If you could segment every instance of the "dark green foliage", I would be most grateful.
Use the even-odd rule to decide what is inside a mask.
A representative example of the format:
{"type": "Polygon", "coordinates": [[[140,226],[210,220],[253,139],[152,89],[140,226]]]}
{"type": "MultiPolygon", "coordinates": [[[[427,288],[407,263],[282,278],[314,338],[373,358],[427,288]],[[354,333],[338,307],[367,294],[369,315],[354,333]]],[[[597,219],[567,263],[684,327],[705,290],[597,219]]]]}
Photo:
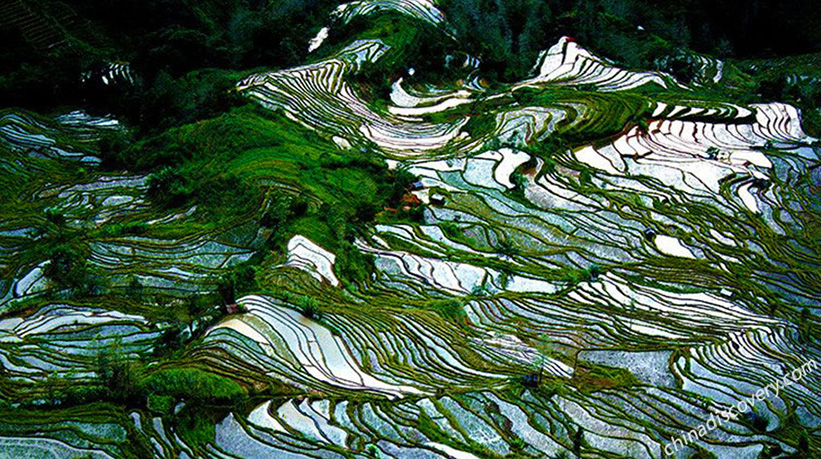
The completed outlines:
{"type": "Polygon", "coordinates": [[[233,404],[245,397],[247,393],[241,386],[232,380],[215,374],[194,368],[169,368],[153,372],[139,381],[138,387],[142,394],[157,396],[170,396],[177,400],[185,400],[193,402],[205,402],[213,404],[233,404]]]}
{"type": "Polygon", "coordinates": [[[808,459],[813,456],[810,456],[810,450],[811,446],[809,433],[805,429],[801,429],[798,440],[797,451],[797,458],[802,459],[808,459]]]}
{"type": "Polygon", "coordinates": [[[524,451],[528,445],[527,442],[520,437],[516,437],[512,439],[511,438],[510,445],[512,450],[517,451],[524,451]]]}
{"type": "Polygon", "coordinates": [[[464,302],[460,299],[453,298],[455,299],[437,300],[431,300],[426,304],[425,308],[434,312],[441,316],[444,319],[452,322],[456,324],[464,324],[467,320],[467,315],[464,309],[464,302]]]}
{"type": "Polygon", "coordinates": [[[594,280],[598,279],[599,275],[601,274],[601,270],[599,266],[597,265],[592,265],[592,266],[586,269],[587,276],[589,280],[594,280]]]}
{"type": "Polygon", "coordinates": [[[403,169],[388,170],[384,161],[370,151],[349,150],[341,152],[328,141],[280,116],[253,107],[242,107],[213,119],[183,126],[147,138],[120,152],[115,162],[140,170],[154,170],[149,179],[149,198],[163,209],[196,204],[198,209],[215,221],[232,218],[239,214],[260,212],[258,222],[270,230],[268,248],[277,249],[293,234],[299,232],[334,251],[338,243],[350,239],[358,228],[372,221],[386,208],[399,208],[403,218],[421,220],[422,212],[420,206],[403,210],[402,201],[415,177],[403,169]],[[299,196],[268,187],[272,182],[302,190],[299,196]],[[307,222],[318,218],[326,222],[331,234],[315,234],[323,228],[307,222]]]}
{"type": "Polygon", "coordinates": [[[378,65],[370,65],[365,67],[353,77],[357,84],[364,99],[372,103],[375,108],[379,109],[384,108],[381,101],[389,100],[391,91],[391,81],[387,73],[386,69],[378,65]]]}
{"type": "Polygon", "coordinates": [[[578,179],[581,186],[590,186],[592,183],[592,174],[589,169],[586,169],[586,168],[579,171],[578,179]]]}
{"type": "Polygon", "coordinates": [[[41,110],[61,103],[76,102],[78,96],[82,94],[79,76],[94,60],[98,54],[93,50],[81,47],[71,48],[64,46],[48,49],[39,49],[23,38],[17,29],[8,27],[4,23],[0,30],[0,39],[4,46],[0,47],[0,68],[5,69],[0,75],[0,100],[4,101],[3,106],[20,106],[41,110]]]}
{"type": "Polygon", "coordinates": [[[496,242],[495,250],[499,253],[506,256],[511,257],[517,255],[519,251],[518,247],[511,241],[507,239],[501,239],[496,242]]]}
{"type": "Polygon", "coordinates": [[[373,255],[364,253],[348,241],[344,241],[340,243],[336,258],[335,268],[342,278],[346,280],[360,285],[369,281],[375,269],[374,259],[373,255]]]}
{"type": "Polygon", "coordinates": [[[525,175],[518,171],[514,171],[511,177],[511,181],[514,185],[513,192],[519,196],[523,197],[528,184],[528,180],[525,175]]]}
{"type": "MultiPolygon", "coordinates": [[[[486,114],[476,113],[478,114],[473,114],[463,126],[461,131],[468,133],[470,136],[478,138],[491,133],[496,126],[496,118],[491,114],[486,114]]],[[[493,149],[494,146],[489,145],[488,148],[493,149]]]]}
{"type": "Polygon", "coordinates": [[[658,0],[641,1],[633,0],[554,0],[549,3],[553,10],[565,13],[562,23],[563,31],[589,43],[609,55],[614,56],[634,66],[629,54],[638,52],[639,59],[653,49],[643,48],[641,41],[651,33],[676,47],[690,47],[700,52],[718,55],[725,58],[731,55],[745,56],[775,53],[786,54],[805,53],[819,50],[819,32],[807,26],[818,19],[821,12],[809,2],[794,0],[776,5],[770,2],[733,0],[710,2],[703,0],[689,0],[672,4],[658,0]],[[647,31],[637,31],[637,25],[642,25],[647,31]]]}
{"type": "Polygon", "coordinates": [[[70,384],[61,383],[58,389],[56,382],[49,378],[43,383],[46,397],[51,405],[56,406],[69,406],[84,405],[104,400],[108,397],[108,389],[100,385],[70,384]]]}
{"type": "Polygon", "coordinates": [[[148,183],[148,194],[150,198],[162,206],[172,208],[183,204],[193,195],[194,191],[195,185],[182,170],[166,166],[149,176],[148,183]]]}
{"type": "Polygon", "coordinates": [[[573,441],[573,451],[578,458],[581,454],[581,450],[584,443],[584,430],[580,425],[574,434],[573,441]]]}
{"type": "Polygon", "coordinates": [[[802,308],[799,318],[798,322],[798,326],[800,335],[805,341],[809,341],[813,339],[813,324],[814,320],[811,311],[807,308],[802,308]]]}
{"type": "Polygon", "coordinates": [[[604,389],[623,388],[640,384],[638,378],[627,369],[616,367],[610,367],[598,364],[592,364],[588,362],[577,362],[576,369],[572,378],[571,383],[581,391],[586,393],[593,392],[604,389]]]}
{"type": "Polygon", "coordinates": [[[68,245],[57,245],[47,249],[45,255],[50,262],[43,269],[44,275],[60,289],[69,289],[73,294],[84,295],[97,293],[102,286],[102,279],[89,268],[83,251],[68,245]]]}
{"type": "Polygon", "coordinates": [[[246,103],[236,92],[234,88],[238,75],[232,72],[211,70],[194,72],[175,79],[164,71],[160,72],[140,98],[140,105],[132,112],[127,113],[130,121],[145,130],[153,130],[179,126],[216,116],[228,109],[246,103]]]}
{"type": "Polygon", "coordinates": [[[752,61],[747,64],[747,70],[755,75],[758,86],[756,91],[764,101],[773,102],[785,102],[795,105],[801,109],[803,121],[802,125],[807,133],[816,137],[821,136],[821,84],[819,80],[821,73],[818,69],[817,55],[803,57],[780,59],[769,61],[752,61]],[[765,71],[756,71],[758,66],[765,66],[765,71]],[[800,78],[793,77],[801,74],[800,78]]]}
{"type": "Polygon", "coordinates": [[[690,459],[718,459],[718,457],[714,454],[702,448],[698,447],[696,452],[692,454],[689,458],[690,459]]]}
{"type": "Polygon", "coordinates": [[[302,201],[298,201],[278,190],[274,190],[269,194],[267,207],[259,221],[261,225],[270,229],[276,234],[285,229],[288,223],[294,217],[298,217],[305,213],[307,209],[307,204],[302,201]]]}
{"type": "Polygon", "coordinates": [[[218,283],[218,292],[224,304],[235,303],[237,297],[253,292],[257,287],[254,267],[245,263],[232,268],[221,277],[218,283]]]}
{"type": "Polygon", "coordinates": [[[761,433],[765,433],[769,424],[769,420],[767,416],[759,413],[755,411],[751,410],[744,413],[743,414],[744,419],[751,425],[754,431],[761,433]]]}
{"type": "Polygon", "coordinates": [[[105,392],[105,398],[125,403],[132,401],[137,394],[137,385],[138,371],[136,363],[123,357],[116,346],[114,349],[100,353],[97,357],[97,375],[100,386],[104,388],[105,392]]]}
{"type": "Polygon", "coordinates": [[[375,63],[364,66],[357,74],[349,76],[360,89],[359,94],[377,110],[384,110],[385,106],[384,102],[390,93],[390,86],[399,69],[405,70],[411,68],[417,70],[413,76],[403,72],[403,78],[410,84],[429,82],[451,81],[464,77],[470,69],[462,66],[467,55],[459,47],[457,42],[442,33],[442,30],[424,21],[394,11],[383,11],[367,16],[358,16],[349,22],[332,28],[328,41],[331,46],[335,43],[345,43],[352,38],[379,38],[401,52],[388,54],[375,63]]]}
{"type": "Polygon", "coordinates": [[[148,409],[156,413],[164,414],[168,415],[172,412],[176,402],[173,396],[156,394],[149,394],[146,401],[148,409]]]}
{"type": "Polygon", "coordinates": [[[323,315],[318,303],[316,299],[309,296],[305,295],[300,298],[299,302],[300,312],[306,317],[310,319],[321,320],[323,315]]]}
{"type": "Polygon", "coordinates": [[[259,194],[252,184],[241,181],[236,175],[210,175],[198,165],[193,165],[178,167],[165,166],[149,176],[148,183],[148,195],[155,203],[164,208],[173,208],[181,206],[193,200],[206,212],[213,214],[222,214],[227,209],[231,209],[236,213],[246,212],[251,210],[260,199],[259,194]]]}
{"type": "Polygon", "coordinates": [[[113,237],[127,235],[144,235],[148,230],[149,226],[143,222],[130,222],[126,223],[114,223],[104,226],[101,230],[101,235],[104,237],[113,237]]]}
{"type": "Polygon", "coordinates": [[[518,383],[524,387],[533,389],[539,387],[542,381],[543,370],[540,367],[537,371],[523,375],[518,379],[518,383]]]}
{"type": "Polygon", "coordinates": [[[398,168],[388,172],[388,177],[386,189],[388,198],[388,205],[396,206],[404,195],[409,189],[412,183],[418,180],[418,178],[403,168],[398,168]]]}
{"type": "Polygon", "coordinates": [[[61,226],[66,224],[66,218],[60,213],[53,209],[46,209],[44,215],[47,221],[53,225],[61,226]]]}
{"type": "Polygon", "coordinates": [[[176,430],[184,440],[189,444],[204,447],[210,443],[213,443],[215,438],[215,426],[219,421],[214,414],[224,414],[220,410],[216,410],[212,407],[206,407],[193,404],[188,404],[183,407],[179,414],[176,415],[176,430]]]}
{"type": "Polygon", "coordinates": [[[525,77],[535,61],[540,50],[544,49],[549,41],[549,33],[552,16],[550,7],[547,2],[536,0],[449,0],[443,4],[443,8],[465,47],[480,58],[485,75],[493,79],[500,79],[506,81],[514,81],[525,77]]]}
{"type": "Polygon", "coordinates": [[[570,146],[567,142],[567,140],[560,136],[553,135],[542,141],[535,143],[524,148],[525,151],[546,161],[552,161],[552,157],[568,150],[570,146]]]}
{"type": "Polygon", "coordinates": [[[295,64],[307,55],[306,39],[325,23],[329,13],[338,3],[330,0],[294,0],[266,2],[252,0],[227,3],[212,0],[174,3],[156,0],[133,3],[88,0],[68,2],[48,0],[41,2],[26,2],[57,40],[64,40],[58,47],[33,46],[13,23],[10,28],[4,22],[0,39],[4,45],[0,54],[0,67],[7,69],[0,78],[0,98],[10,104],[42,109],[63,104],[85,103],[108,112],[113,109],[117,115],[146,128],[167,127],[213,116],[212,109],[222,110],[227,100],[223,89],[230,86],[229,80],[208,72],[186,79],[185,74],[202,68],[245,69],[263,66],[283,66],[295,64]],[[82,83],[80,74],[100,68],[114,60],[129,62],[138,78],[137,85],[105,85],[98,81],[82,83]],[[67,17],[53,11],[66,9],[73,13],[67,17]]]}
{"type": "Polygon", "coordinates": [[[453,240],[458,241],[464,240],[465,236],[463,231],[461,227],[457,224],[451,221],[447,221],[439,224],[439,226],[443,233],[449,238],[453,240]]]}
{"type": "Polygon", "coordinates": [[[583,269],[578,269],[566,268],[560,272],[560,278],[570,285],[574,285],[596,279],[600,273],[600,268],[594,265],[589,268],[583,269]]]}
{"type": "Polygon", "coordinates": [[[154,349],[154,355],[160,357],[178,350],[184,345],[185,341],[183,334],[185,327],[185,325],[181,323],[172,324],[162,332],[154,349]]]}
{"type": "Polygon", "coordinates": [[[125,294],[129,297],[135,299],[140,299],[144,293],[144,287],[137,277],[132,277],[128,282],[128,284],[125,290],[125,294]]]}

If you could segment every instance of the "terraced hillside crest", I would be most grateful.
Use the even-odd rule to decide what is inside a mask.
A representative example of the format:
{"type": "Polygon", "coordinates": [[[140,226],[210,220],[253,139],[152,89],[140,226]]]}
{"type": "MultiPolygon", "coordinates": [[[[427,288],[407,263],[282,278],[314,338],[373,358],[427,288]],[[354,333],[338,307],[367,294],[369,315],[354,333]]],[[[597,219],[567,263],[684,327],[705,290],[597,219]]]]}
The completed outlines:
{"type": "Polygon", "coordinates": [[[446,15],[430,0],[364,0],[340,5],[317,36],[304,44],[314,56],[304,65],[244,75],[233,90],[253,105],[167,133],[195,170],[216,171],[237,211],[219,213],[225,202],[180,177],[178,170],[119,172],[106,167],[105,141],[124,128],[116,119],[72,111],[53,118],[14,109],[0,113],[3,218],[0,222],[0,391],[7,400],[0,411],[0,457],[309,458],[481,459],[492,458],[815,458],[821,448],[821,374],[807,364],[821,360],[817,329],[821,297],[819,140],[804,131],[800,109],[785,103],[742,103],[729,96],[742,79],[736,67],[698,54],[699,77],[685,84],[664,71],[626,69],[567,36],[545,47],[528,78],[509,84],[487,82],[474,55],[450,55],[462,78],[432,84],[403,58],[407,44],[380,21],[417,22],[448,37],[454,34],[446,15]],[[766,386],[787,379],[792,383],[717,428],[691,433],[766,386]],[[369,214],[367,193],[383,193],[403,176],[396,200],[369,214]],[[361,23],[376,25],[350,40],[333,39],[335,30],[361,23]],[[381,94],[370,73],[386,67],[391,71],[381,94]],[[259,202],[241,192],[246,182],[265,190],[259,202]],[[100,402],[100,385],[124,394],[100,402]]]}

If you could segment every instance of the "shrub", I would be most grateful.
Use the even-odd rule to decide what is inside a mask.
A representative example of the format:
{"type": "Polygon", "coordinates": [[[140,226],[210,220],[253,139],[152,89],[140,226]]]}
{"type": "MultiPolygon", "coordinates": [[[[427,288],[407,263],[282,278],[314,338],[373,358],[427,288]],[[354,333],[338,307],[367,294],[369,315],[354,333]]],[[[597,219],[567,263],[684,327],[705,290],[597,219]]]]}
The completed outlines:
{"type": "Polygon", "coordinates": [[[462,324],[466,322],[467,316],[464,310],[464,302],[458,299],[449,299],[445,300],[433,300],[427,303],[426,308],[436,313],[446,320],[453,322],[457,324],[462,324]]]}
{"type": "Polygon", "coordinates": [[[323,314],[319,307],[318,303],[316,299],[306,295],[305,295],[300,298],[299,303],[301,313],[307,318],[317,320],[321,320],[323,314]]]}
{"type": "Polygon", "coordinates": [[[147,404],[149,409],[155,412],[163,414],[170,414],[175,406],[175,401],[173,396],[150,393],[147,398],[147,404]]]}
{"type": "Polygon", "coordinates": [[[260,220],[260,224],[271,229],[275,233],[281,231],[294,214],[294,199],[278,191],[273,191],[270,196],[268,205],[260,220]]]}
{"type": "Polygon", "coordinates": [[[603,389],[608,389],[626,387],[637,385],[641,383],[636,376],[627,369],[615,367],[609,367],[602,365],[593,365],[586,363],[579,365],[575,372],[571,381],[577,388],[583,392],[594,392],[603,389]]]}
{"type": "Polygon", "coordinates": [[[574,436],[573,441],[573,450],[576,456],[580,456],[581,450],[584,443],[584,431],[583,427],[579,426],[574,436]]]}
{"type": "Polygon", "coordinates": [[[689,459],[717,459],[717,456],[704,449],[699,447],[697,451],[690,456],[689,459]]]}
{"type": "Polygon", "coordinates": [[[800,456],[798,457],[804,457],[809,458],[810,446],[810,437],[808,433],[804,428],[800,432],[799,436],[797,449],[800,456]]]}
{"type": "Polygon", "coordinates": [[[136,362],[126,360],[115,354],[116,351],[107,351],[97,355],[97,375],[100,385],[105,388],[106,394],[109,398],[116,401],[125,402],[131,400],[136,396],[137,392],[138,367],[136,362]]]}
{"type": "Polygon", "coordinates": [[[148,177],[148,196],[155,202],[165,207],[175,207],[184,203],[193,194],[194,186],[178,169],[167,166],[162,168],[148,177]]]}
{"type": "Polygon", "coordinates": [[[213,408],[207,408],[190,404],[185,405],[177,416],[175,430],[186,443],[192,445],[204,446],[215,441],[215,427],[216,421],[212,418],[214,415],[213,408]]]}
{"type": "Polygon", "coordinates": [[[187,400],[220,404],[235,404],[244,398],[247,393],[241,386],[231,379],[215,374],[193,368],[171,368],[157,371],[151,374],[140,382],[140,392],[146,396],[153,396],[155,400],[159,396],[169,396],[176,400],[187,400]]]}
{"type": "Polygon", "coordinates": [[[67,289],[76,295],[93,295],[101,293],[104,287],[103,279],[92,271],[88,266],[84,252],[77,248],[63,244],[46,248],[45,256],[50,262],[43,267],[43,274],[60,289],[67,289]]]}
{"type": "Polygon", "coordinates": [[[54,209],[49,208],[45,210],[44,215],[47,221],[52,224],[59,226],[66,225],[66,219],[64,216],[54,209]]]}
{"type": "Polygon", "coordinates": [[[218,292],[223,302],[227,304],[234,303],[237,296],[253,292],[257,288],[256,273],[251,265],[244,264],[233,267],[227,272],[222,275],[217,285],[218,292]]]}
{"type": "Polygon", "coordinates": [[[518,247],[515,246],[512,242],[507,239],[499,239],[496,244],[496,251],[501,254],[511,257],[519,253],[518,247]]]}
{"type": "Polygon", "coordinates": [[[514,185],[514,193],[519,196],[524,196],[524,194],[528,184],[528,180],[525,175],[518,171],[514,171],[511,176],[511,180],[514,185]]]}
{"type": "Polygon", "coordinates": [[[144,287],[136,276],[131,276],[125,289],[125,294],[129,297],[135,299],[141,298],[144,292],[144,287]]]}
{"type": "Polygon", "coordinates": [[[758,413],[754,411],[750,411],[743,413],[745,419],[752,427],[754,431],[759,432],[766,432],[769,424],[769,418],[765,415],[758,413]]]}
{"type": "Polygon", "coordinates": [[[375,269],[375,257],[371,254],[364,253],[355,246],[349,242],[343,241],[340,245],[340,249],[337,254],[335,267],[340,275],[347,280],[358,283],[365,283],[370,280],[371,275],[375,269]]]}

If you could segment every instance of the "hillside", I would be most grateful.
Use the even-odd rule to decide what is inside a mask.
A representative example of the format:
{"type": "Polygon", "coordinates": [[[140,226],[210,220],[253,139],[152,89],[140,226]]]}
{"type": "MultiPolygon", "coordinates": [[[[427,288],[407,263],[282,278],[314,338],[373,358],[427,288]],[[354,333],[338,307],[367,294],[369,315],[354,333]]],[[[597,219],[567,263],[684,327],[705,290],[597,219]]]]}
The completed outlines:
{"type": "Polygon", "coordinates": [[[0,127],[0,458],[346,458],[445,459],[628,458],[821,458],[821,332],[821,77],[818,32],[811,25],[819,10],[806,3],[716,2],[690,1],[666,9],[654,1],[398,0],[246,2],[152,1],[139,4],[15,0],[4,5],[0,127]],[[768,17],[772,30],[754,35],[768,17]],[[779,36],[793,29],[791,44],[779,36]]]}

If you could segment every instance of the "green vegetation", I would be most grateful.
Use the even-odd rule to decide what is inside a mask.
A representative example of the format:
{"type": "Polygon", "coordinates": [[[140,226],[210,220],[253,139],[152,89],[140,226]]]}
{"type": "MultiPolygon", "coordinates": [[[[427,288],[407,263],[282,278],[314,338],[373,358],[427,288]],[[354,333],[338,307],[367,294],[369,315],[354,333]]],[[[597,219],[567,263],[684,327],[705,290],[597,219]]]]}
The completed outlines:
{"type": "Polygon", "coordinates": [[[698,448],[696,452],[689,456],[690,459],[718,459],[718,456],[702,448],[698,448]]]}
{"type": "Polygon", "coordinates": [[[322,320],[322,312],[319,307],[318,301],[316,299],[306,295],[300,298],[299,303],[300,311],[306,318],[318,320],[322,320]]]}
{"type": "Polygon", "coordinates": [[[170,368],[154,372],[143,378],[138,384],[139,393],[149,394],[149,403],[154,400],[166,407],[168,403],[162,400],[169,398],[176,401],[183,400],[195,403],[222,404],[233,405],[247,395],[246,391],[233,380],[194,368],[170,368]]]}
{"type": "MultiPolygon", "coordinates": [[[[247,105],[212,119],[176,128],[140,141],[105,158],[109,165],[141,170],[154,170],[149,179],[149,195],[160,208],[175,208],[195,203],[214,225],[240,214],[261,214],[260,223],[272,231],[271,247],[281,244],[296,229],[310,229],[306,236],[331,249],[345,243],[357,226],[372,221],[385,207],[396,208],[414,177],[401,170],[389,171],[384,162],[368,152],[354,150],[340,151],[335,145],[287,119],[247,105]],[[284,191],[299,189],[299,196],[284,191]]],[[[363,278],[360,266],[367,265],[367,260],[352,255],[342,263],[346,272],[358,279],[363,278]]]]}
{"type": "Polygon", "coordinates": [[[581,269],[566,269],[562,272],[563,280],[572,286],[583,282],[587,282],[592,280],[596,280],[601,273],[601,270],[596,264],[587,268],[581,269]]]}
{"type": "MultiPolygon", "coordinates": [[[[789,52],[819,52],[816,10],[797,3],[686,0],[674,6],[655,0],[442,0],[437,10],[406,2],[356,3],[367,11],[349,17],[330,0],[141,2],[15,0],[0,8],[0,99],[17,108],[0,111],[0,440],[37,438],[126,459],[209,454],[242,457],[249,432],[260,455],[275,457],[279,448],[322,456],[404,457],[401,448],[460,451],[478,457],[522,459],[542,455],[533,438],[546,438],[578,457],[616,457],[631,438],[663,438],[687,428],[683,414],[700,412],[711,402],[690,385],[715,370],[717,390],[732,394],[739,342],[761,359],[742,380],[746,386],[795,360],[782,356],[817,345],[819,284],[818,146],[791,140],[792,120],[759,121],[760,112],[735,116],[762,101],[788,102],[801,109],[808,133],[821,135],[821,75],[818,55],[774,57],[789,52]],[[631,70],[668,72],[688,88],[650,83],[624,90],[584,80],[520,85],[543,50],[568,34],[582,46],[631,70]],[[430,105],[468,94],[471,102],[417,117],[399,115],[389,94],[400,77],[404,91],[430,105]],[[288,242],[299,234],[334,255],[332,269],[341,286],[314,279],[332,257],[288,256],[288,242]],[[357,39],[384,44],[379,59],[338,53],[357,39]],[[247,76],[305,64],[311,68],[268,74],[256,93],[236,89],[247,76]],[[696,259],[662,253],[660,235],[676,237],[696,259]],[[662,131],[659,120],[699,121],[686,135],[662,131]],[[604,171],[578,153],[589,146],[620,172],[604,171]],[[307,42],[324,25],[331,31],[321,48],[309,55],[307,42]],[[664,135],[681,142],[658,157],[645,158],[642,148],[664,149],[664,135]],[[600,352],[608,365],[579,360],[581,351],[600,352]],[[514,149],[513,159],[489,160],[488,150],[514,149]],[[287,320],[277,321],[278,308],[293,308],[287,320]],[[597,442],[610,424],[621,432],[597,442]],[[781,31],[776,40],[759,30],[781,31]],[[122,122],[113,128],[103,113],[122,122]],[[391,439],[394,427],[405,441],[391,439]]],[[[765,440],[728,433],[721,447],[761,443],[764,457],[780,457],[786,444],[800,457],[813,457],[819,437],[803,423],[814,404],[785,391],[782,403],[757,407],[737,422],[765,440]]],[[[713,457],[699,448],[692,457],[713,457]]]]}
{"type": "Polygon", "coordinates": [[[256,273],[253,266],[246,264],[235,266],[222,276],[218,284],[218,292],[224,303],[234,303],[236,299],[244,294],[252,293],[257,290],[256,273]]]}
{"type": "Polygon", "coordinates": [[[464,46],[474,52],[483,62],[483,71],[491,81],[497,80],[512,81],[522,79],[533,64],[540,50],[544,49],[548,39],[553,19],[549,3],[536,0],[497,1],[493,0],[449,0],[443,3],[444,10],[464,46]]]}
{"type": "Polygon", "coordinates": [[[425,309],[432,311],[439,315],[444,319],[452,322],[456,324],[465,324],[468,319],[465,310],[465,302],[459,299],[449,299],[445,300],[431,300],[425,305],[425,309]]]}
{"type": "Polygon", "coordinates": [[[210,0],[174,4],[153,0],[127,5],[95,0],[68,2],[49,0],[36,3],[22,0],[22,11],[30,11],[31,19],[8,6],[7,17],[13,22],[4,25],[2,38],[5,45],[0,57],[3,67],[10,70],[0,80],[0,98],[12,105],[39,109],[84,101],[102,110],[113,111],[131,122],[147,128],[165,128],[213,116],[213,110],[223,111],[224,90],[236,82],[230,73],[199,69],[249,69],[261,66],[292,66],[307,56],[305,40],[319,29],[337,2],[326,0],[269,2],[243,1],[226,4],[210,0]],[[107,62],[128,62],[137,76],[135,85],[120,84],[106,85],[100,79],[107,62]],[[92,79],[84,81],[77,77],[84,72],[91,73],[92,79]]]}
{"type": "Polygon", "coordinates": [[[611,367],[595,364],[583,363],[578,365],[571,381],[574,386],[583,392],[592,392],[605,389],[615,389],[638,385],[641,383],[628,369],[611,367]]]}
{"type": "Polygon", "coordinates": [[[693,78],[695,64],[682,56],[681,50],[689,48],[723,58],[780,55],[821,51],[821,37],[812,24],[819,19],[820,10],[805,2],[792,1],[780,8],[763,1],[752,2],[736,0],[713,2],[690,0],[671,6],[663,2],[631,0],[553,0],[545,2],[522,0],[447,0],[443,7],[461,40],[481,57],[487,73],[506,81],[514,81],[521,78],[532,65],[537,54],[552,37],[567,35],[575,37],[597,51],[633,68],[652,68],[657,64],[687,83],[693,78]]]}
{"type": "Polygon", "coordinates": [[[570,381],[545,374],[543,366],[546,357],[542,356],[534,364],[533,372],[517,377],[515,381],[522,387],[536,389],[545,396],[549,398],[558,395],[565,395],[571,388],[584,393],[591,393],[603,390],[628,388],[642,383],[628,369],[612,367],[586,362],[579,362],[575,367],[574,373],[570,381]]]}

